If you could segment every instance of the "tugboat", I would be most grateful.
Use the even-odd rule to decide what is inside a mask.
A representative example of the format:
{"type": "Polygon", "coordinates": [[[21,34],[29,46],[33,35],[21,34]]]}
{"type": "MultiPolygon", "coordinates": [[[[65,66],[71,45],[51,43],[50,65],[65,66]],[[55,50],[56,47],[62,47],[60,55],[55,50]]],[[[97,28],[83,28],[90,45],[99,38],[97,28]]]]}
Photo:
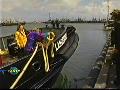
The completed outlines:
{"type": "Polygon", "coordinates": [[[25,54],[21,56],[19,56],[20,54],[21,53],[17,52],[17,48],[14,45],[16,44],[12,42],[12,41],[15,35],[12,35],[0,38],[1,45],[2,47],[0,53],[0,60],[1,64],[0,69],[0,89],[8,89],[6,88],[13,89],[32,89],[47,88],[51,88],[57,79],[64,65],[71,56],[72,56],[78,45],[79,40],[79,36],[78,35],[75,31],[76,30],[75,27],[71,26],[65,26],[63,29],[63,27],[58,29],[52,28],[40,28],[43,32],[47,32],[50,31],[54,32],[56,36],[52,42],[48,47],[47,53],[45,55],[44,47],[39,44],[41,43],[37,42],[36,41],[36,46],[34,51],[33,53],[25,54]],[[9,54],[9,50],[7,49],[10,44],[13,46],[13,51],[16,51],[19,57],[11,57],[9,54]],[[46,67],[49,67],[49,70],[46,70],[46,67]],[[46,60],[46,56],[47,54],[48,58],[46,60]],[[52,54],[51,56],[51,52],[52,50],[52,54]]]}

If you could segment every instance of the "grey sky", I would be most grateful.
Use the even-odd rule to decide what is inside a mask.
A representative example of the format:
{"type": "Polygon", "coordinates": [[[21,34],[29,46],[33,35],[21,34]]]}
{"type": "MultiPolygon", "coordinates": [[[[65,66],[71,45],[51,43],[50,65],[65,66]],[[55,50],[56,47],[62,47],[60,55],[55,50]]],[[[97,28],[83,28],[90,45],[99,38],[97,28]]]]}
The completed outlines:
{"type": "MultiPolygon", "coordinates": [[[[63,18],[61,17],[70,18],[75,18],[80,17],[89,19],[93,17],[98,17],[96,18],[102,17],[100,18],[105,18],[107,13],[107,0],[0,0],[0,12],[1,12],[0,16],[1,20],[3,18],[7,19],[8,18],[23,19],[28,21],[37,20],[44,20],[48,19],[48,15],[50,11],[51,15],[51,16],[54,20],[54,18],[63,18]]],[[[111,11],[115,8],[120,9],[120,0],[110,0],[110,11],[111,11]]]]}

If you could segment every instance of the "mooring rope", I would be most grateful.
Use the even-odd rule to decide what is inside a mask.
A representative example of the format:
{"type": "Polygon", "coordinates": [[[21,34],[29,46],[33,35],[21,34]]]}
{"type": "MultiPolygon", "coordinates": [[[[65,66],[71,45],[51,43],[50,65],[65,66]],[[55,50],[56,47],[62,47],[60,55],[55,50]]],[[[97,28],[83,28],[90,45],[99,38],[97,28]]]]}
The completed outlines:
{"type": "Polygon", "coordinates": [[[53,41],[55,37],[55,34],[53,32],[49,32],[51,33],[53,37],[51,39],[49,34],[49,37],[47,37],[48,41],[48,46],[51,42],[52,43],[51,52],[51,56],[53,59],[54,55],[54,50],[53,52],[54,46],[54,41],[53,41]]]}
{"type": "Polygon", "coordinates": [[[45,65],[45,71],[48,72],[49,70],[49,63],[47,59],[47,56],[46,56],[43,44],[41,43],[42,44],[42,48],[43,54],[45,65]]]}
{"type": "Polygon", "coordinates": [[[34,57],[38,49],[38,43],[37,45],[34,52],[31,57],[28,61],[26,65],[24,67],[22,71],[17,78],[10,88],[11,89],[15,88],[15,87],[20,79],[21,79],[24,73],[28,67],[30,63],[34,57]]]}
{"type": "Polygon", "coordinates": [[[53,32],[49,32],[52,34],[52,39],[50,38],[50,34],[47,38],[48,42],[46,45],[46,47],[44,51],[44,47],[42,43],[40,43],[42,47],[43,54],[45,65],[45,71],[48,72],[50,70],[49,67],[48,52],[48,47],[51,43],[52,41],[51,54],[52,59],[54,56],[54,51],[53,53],[54,46],[54,42],[53,42],[55,35],[53,32]]]}
{"type": "Polygon", "coordinates": [[[54,58],[54,50],[53,52],[54,46],[54,42],[52,42],[51,53],[51,57],[54,58]]]}

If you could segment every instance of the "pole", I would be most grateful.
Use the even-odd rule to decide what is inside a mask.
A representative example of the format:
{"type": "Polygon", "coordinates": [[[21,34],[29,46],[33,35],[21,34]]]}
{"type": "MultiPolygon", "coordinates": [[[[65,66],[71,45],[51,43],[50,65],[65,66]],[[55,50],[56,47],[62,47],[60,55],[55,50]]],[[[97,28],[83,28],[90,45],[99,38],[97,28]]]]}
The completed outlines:
{"type": "Polygon", "coordinates": [[[108,7],[107,5],[108,9],[107,18],[107,22],[109,19],[109,8],[110,8],[109,4],[109,0],[107,0],[108,7]]]}
{"type": "Polygon", "coordinates": [[[50,11],[49,14],[49,20],[51,21],[50,11]]]}
{"type": "Polygon", "coordinates": [[[3,48],[6,49],[5,47],[5,43],[2,37],[2,40],[3,48]]]}
{"type": "Polygon", "coordinates": [[[37,52],[38,48],[38,43],[37,45],[34,52],[33,53],[31,57],[28,61],[26,65],[24,67],[22,71],[14,82],[10,88],[10,89],[14,89],[17,84],[24,74],[26,70],[27,70],[29,65],[33,59],[37,52]]]}

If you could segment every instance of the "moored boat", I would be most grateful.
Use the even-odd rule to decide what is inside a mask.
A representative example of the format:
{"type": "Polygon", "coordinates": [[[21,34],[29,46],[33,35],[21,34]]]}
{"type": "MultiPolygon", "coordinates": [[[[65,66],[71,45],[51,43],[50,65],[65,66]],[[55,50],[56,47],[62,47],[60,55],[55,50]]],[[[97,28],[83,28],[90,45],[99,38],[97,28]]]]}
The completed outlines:
{"type": "MultiPolygon", "coordinates": [[[[58,29],[48,28],[40,28],[43,32],[47,32],[50,31],[54,32],[56,36],[52,43],[49,45],[48,50],[46,54],[48,54],[48,62],[45,62],[45,57],[43,47],[39,45],[39,42],[36,43],[36,47],[33,53],[29,53],[23,54],[21,55],[18,51],[17,54],[18,57],[14,57],[14,58],[9,55],[9,51],[5,53],[1,54],[1,59],[2,63],[0,67],[0,89],[7,88],[13,89],[20,88],[29,88],[33,89],[44,88],[51,88],[52,86],[55,82],[59,74],[67,60],[70,58],[76,49],[78,44],[79,38],[76,32],[75,31],[76,29],[72,26],[66,26],[68,27],[58,29]],[[45,68],[47,64],[49,67],[49,71],[47,71],[47,73],[45,68]],[[51,54],[52,48],[53,48],[54,57],[53,58],[51,54]],[[4,65],[3,63],[4,61],[4,65]]],[[[7,48],[12,39],[10,38],[14,38],[14,35],[10,35],[12,36],[3,37],[2,36],[0,40],[2,44],[1,46],[2,50],[7,50],[7,48]]],[[[14,48],[14,43],[12,43],[13,45],[13,51],[17,51],[15,47],[14,48]]]]}
{"type": "MultiPolygon", "coordinates": [[[[16,23],[11,22],[13,23],[7,23],[3,22],[2,21],[1,26],[9,26],[18,25],[20,23],[14,22],[16,23]]],[[[25,24],[25,22],[20,22],[21,24],[25,24]]]]}
{"type": "Polygon", "coordinates": [[[113,20],[109,20],[108,22],[104,24],[104,30],[106,31],[110,31],[114,28],[113,25],[113,20]]]}
{"type": "Polygon", "coordinates": [[[18,23],[1,23],[1,26],[7,26],[18,25],[18,23]]]}

